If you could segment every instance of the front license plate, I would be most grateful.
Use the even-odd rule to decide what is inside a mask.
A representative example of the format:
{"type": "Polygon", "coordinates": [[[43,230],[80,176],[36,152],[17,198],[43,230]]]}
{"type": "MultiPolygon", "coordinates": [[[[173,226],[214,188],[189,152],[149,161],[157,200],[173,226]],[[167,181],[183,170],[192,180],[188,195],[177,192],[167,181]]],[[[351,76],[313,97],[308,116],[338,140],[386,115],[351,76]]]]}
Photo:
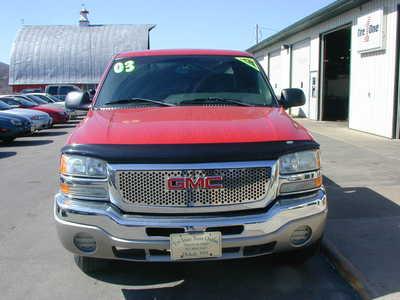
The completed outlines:
{"type": "Polygon", "coordinates": [[[208,258],[219,257],[222,255],[221,238],[221,232],[206,232],[202,233],[196,233],[170,234],[170,240],[171,260],[177,260],[193,259],[208,258]]]}

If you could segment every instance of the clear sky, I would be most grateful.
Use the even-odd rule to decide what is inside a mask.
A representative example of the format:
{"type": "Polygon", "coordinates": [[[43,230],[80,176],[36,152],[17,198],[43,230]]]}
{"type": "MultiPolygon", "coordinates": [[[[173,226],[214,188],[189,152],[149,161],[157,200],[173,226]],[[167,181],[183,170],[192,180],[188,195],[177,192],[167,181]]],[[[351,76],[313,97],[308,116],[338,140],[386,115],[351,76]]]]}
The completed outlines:
{"type": "Polygon", "coordinates": [[[255,0],[243,1],[233,0],[229,1],[215,0],[109,0],[13,0],[0,0],[1,13],[0,18],[0,61],[8,63],[12,44],[18,30],[23,22],[28,25],[77,24],[80,9],[83,2],[90,12],[89,17],[92,24],[156,24],[157,26],[150,34],[152,49],[163,48],[204,48],[235,49],[244,50],[255,43],[255,23],[262,25],[262,37],[264,38],[276,31],[285,27],[320,8],[334,1],[331,0],[305,0],[301,1],[289,0],[255,0]]]}

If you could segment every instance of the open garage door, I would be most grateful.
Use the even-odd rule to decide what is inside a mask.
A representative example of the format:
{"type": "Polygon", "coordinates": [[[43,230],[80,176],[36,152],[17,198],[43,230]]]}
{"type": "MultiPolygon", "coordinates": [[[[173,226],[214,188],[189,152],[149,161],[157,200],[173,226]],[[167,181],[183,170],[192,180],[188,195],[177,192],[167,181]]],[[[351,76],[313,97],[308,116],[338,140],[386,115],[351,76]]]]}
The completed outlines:
{"type": "Polygon", "coordinates": [[[301,107],[291,109],[291,114],[295,116],[306,117],[310,116],[309,98],[310,70],[310,40],[308,39],[303,41],[296,43],[292,46],[291,72],[291,86],[294,88],[298,88],[302,89],[306,97],[306,103],[301,107]]]}
{"type": "Polygon", "coordinates": [[[282,88],[281,83],[282,73],[281,52],[280,50],[276,50],[278,51],[271,52],[269,58],[269,68],[268,73],[270,82],[274,90],[276,95],[279,97],[281,93],[282,88]]]}
{"type": "Polygon", "coordinates": [[[321,107],[322,113],[322,120],[333,121],[347,121],[349,113],[349,99],[350,77],[350,63],[351,41],[351,26],[346,27],[332,32],[327,33],[323,35],[323,53],[322,62],[323,66],[322,89],[322,103],[321,107]]]}

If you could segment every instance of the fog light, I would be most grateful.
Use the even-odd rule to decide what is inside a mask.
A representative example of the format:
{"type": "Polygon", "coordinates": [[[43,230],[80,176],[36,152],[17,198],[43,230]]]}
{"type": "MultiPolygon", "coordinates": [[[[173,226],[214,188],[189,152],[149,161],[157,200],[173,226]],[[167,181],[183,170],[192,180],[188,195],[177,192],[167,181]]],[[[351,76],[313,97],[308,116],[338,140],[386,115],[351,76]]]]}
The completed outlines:
{"type": "Polygon", "coordinates": [[[78,234],[74,236],[73,242],[74,244],[80,251],[85,252],[94,252],[96,249],[96,242],[94,238],[90,234],[84,233],[78,233],[78,234]]]}
{"type": "Polygon", "coordinates": [[[299,227],[295,229],[290,238],[290,242],[295,246],[299,246],[305,243],[311,238],[312,230],[309,226],[299,226],[299,227]]]}

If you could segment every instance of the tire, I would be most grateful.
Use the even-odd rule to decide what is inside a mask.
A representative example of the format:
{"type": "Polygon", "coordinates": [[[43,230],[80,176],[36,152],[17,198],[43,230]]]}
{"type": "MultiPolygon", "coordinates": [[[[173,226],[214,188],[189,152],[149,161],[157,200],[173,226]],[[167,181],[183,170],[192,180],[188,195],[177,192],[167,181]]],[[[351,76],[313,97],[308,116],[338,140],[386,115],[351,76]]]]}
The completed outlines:
{"type": "Polygon", "coordinates": [[[320,252],[321,244],[321,240],[323,239],[319,239],[318,241],[311,245],[304,248],[303,248],[285,253],[285,257],[284,259],[291,264],[297,265],[301,265],[305,263],[311,258],[319,254],[320,252]]]}
{"type": "Polygon", "coordinates": [[[16,137],[9,137],[7,138],[2,138],[2,141],[5,143],[10,143],[14,141],[16,137]]]}
{"type": "Polygon", "coordinates": [[[77,265],[84,273],[89,274],[97,272],[103,270],[107,267],[108,263],[108,260],[91,257],[81,256],[75,255],[74,258],[77,265]]]}

